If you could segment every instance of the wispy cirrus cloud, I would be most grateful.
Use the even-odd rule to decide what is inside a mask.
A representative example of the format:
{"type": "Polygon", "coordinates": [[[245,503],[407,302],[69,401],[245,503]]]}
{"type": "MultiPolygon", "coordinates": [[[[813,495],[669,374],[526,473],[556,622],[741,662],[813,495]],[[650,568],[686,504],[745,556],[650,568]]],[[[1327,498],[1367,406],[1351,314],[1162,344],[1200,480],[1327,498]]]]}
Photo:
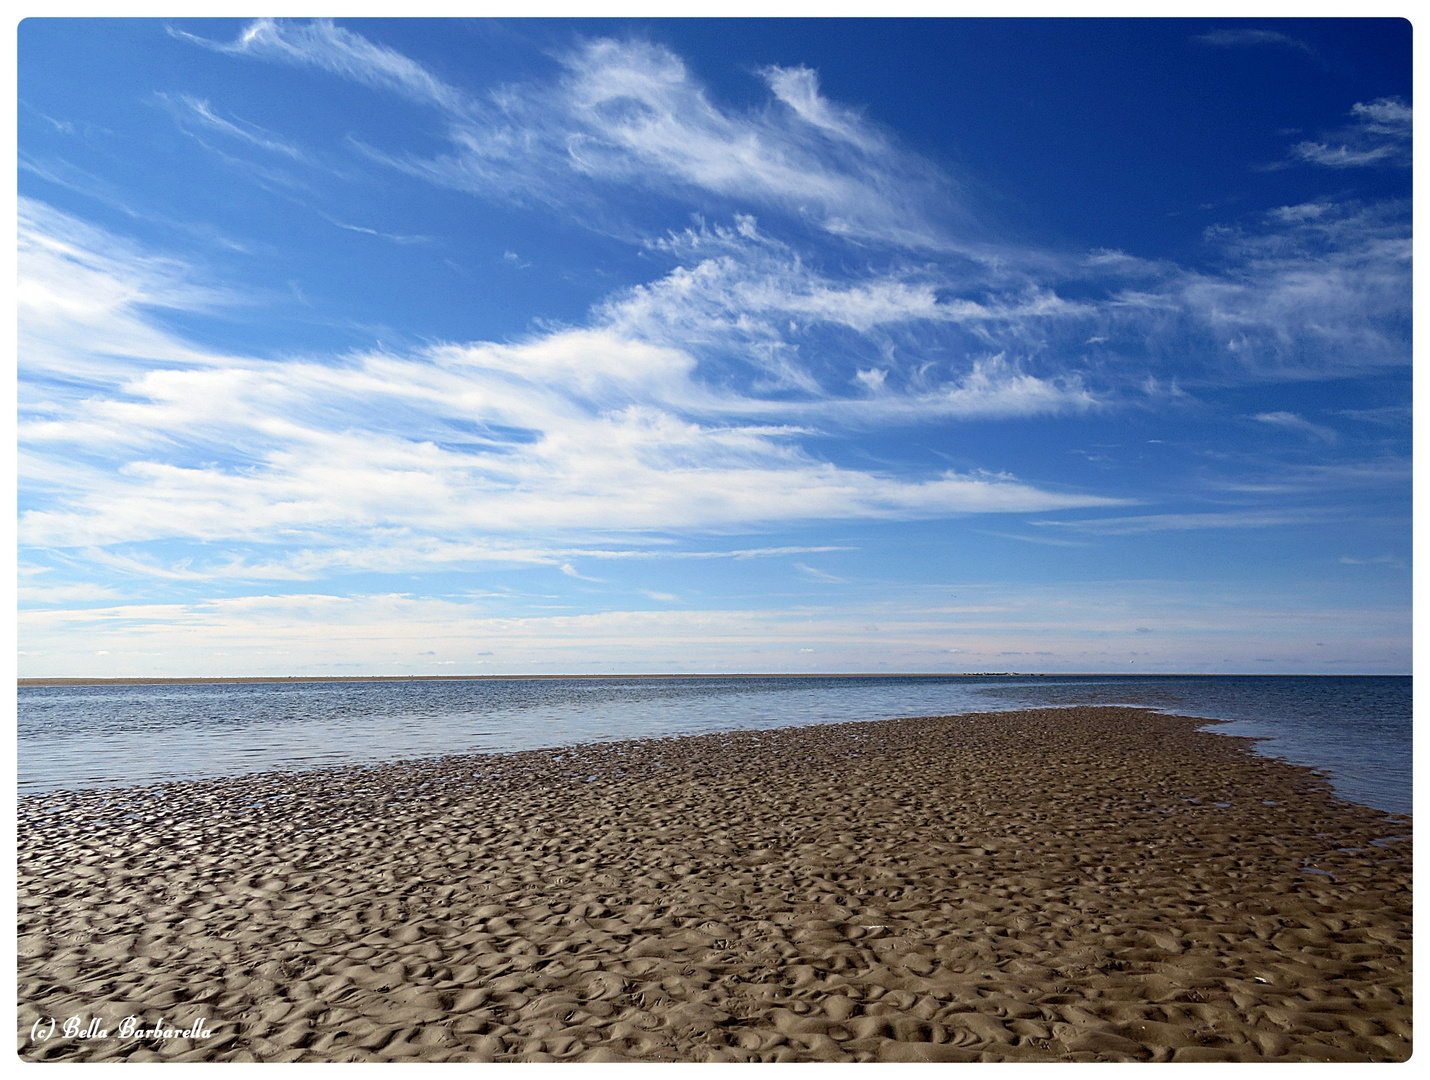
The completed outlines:
{"type": "Polygon", "coordinates": [[[1326,510],[1300,508],[1281,510],[1270,510],[1258,507],[1238,510],[1151,514],[1072,520],[1036,520],[1027,522],[1031,526],[1067,529],[1075,532],[1102,535],[1132,535],[1155,532],[1222,529],[1266,528],[1314,523],[1327,520],[1326,510]]]}
{"type": "Polygon", "coordinates": [[[1413,113],[1410,106],[1398,98],[1387,97],[1368,102],[1356,102],[1350,111],[1351,123],[1336,131],[1328,133],[1320,140],[1304,140],[1292,148],[1292,157],[1302,162],[1334,168],[1351,168],[1373,166],[1410,167],[1413,113]]]}
{"type": "Polygon", "coordinates": [[[433,238],[428,236],[415,234],[395,234],[364,226],[347,223],[320,212],[321,216],[331,224],[340,229],[372,236],[400,245],[429,244],[433,242],[433,238]]]}
{"type": "MultiPolygon", "coordinates": [[[[1222,259],[1219,272],[1170,269],[1159,277],[1116,294],[1110,304],[1112,335],[1129,325],[1140,330],[1151,349],[1176,346],[1203,359],[1202,377],[1221,375],[1273,379],[1325,378],[1369,368],[1409,364],[1411,310],[1411,242],[1408,206],[1394,202],[1369,204],[1319,202],[1279,208],[1264,216],[1259,228],[1219,226],[1207,230],[1207,243],[1222,259]]],[[[1196,366],[1183,368],[1185,381],[1197,376],[1196,366]]]]}
{"type": "Polygon", "coordinates": [[[60,585],[31,584],[21,583],[17,589],[17,599],[23,606],[44,605],[66,605],[111,602],[122,602],[125,598],[122,592],[111,587],[92,583],[80,583],[60,585]]]}
{"type": "Polygon", "coordinates": [[[1021,542],[1060,547],[1084,547],[1090,544],[1086,541],[1078,541],[1055,537],[1045,536],[1033,536],[987,530],[978,530],[986,535],[994,536],[1001,539],[1016,540],[1021,542]]]}
{"type": "Polygon", "coordinates": [[[1307,420],[1296,413],[1285,411],[1274,411],[1255,414],[1252,418],[1259,422],[1281,428],[1324,443],[1334,444],[1340,441],[1339,433],[1332,429],[1307,420]]]}
{"type": "Polygon", "coordinates": [[[1363,422],[1393,428],[1409,425],[1413,419],[1412,408],[1407,405],[1396,405],[1362,409],[1338,409],[1335,414],[1363,422]]]}
{"type": "Polygon", "coordinates": [[[352,572],[391,574],[470,568],[553,568],[559,571],[573,559],[620,562],[677,560],[687,561],[779,559],[790,555],[854,550],[845,544],[722,550],[664,549],[657,545],[673,543],[670,538],[635,535],[627,538],[637,545],[624,548],[566,545],[499,536],[443,538],[408,531],[390,530],[376,538],[358,533],[326,545],[311,545],[294,550],[264,539],[250,544],[229,540],[220,557],[197,562],[188,556],[164,561],[155,555],[122,553],[119,549],[87,548],[82,554],[84,561],[113,570],[120,579],[132,582],[154,581],[251,583],[256,582],[310,582],[352,572]]]}
{"type": "Polygon", "coordinates": [[[1089,317],[1089,308],[1027,285],[1004,293],[979,289],[977,299],[957,293],[953,278],[923,269],[898,268],[835,279],[813,270],[789,245],[762,235],[754,219],[741,214],[733,228],[703,225],[649,241],[647,249],[681,261],[669,274],[611,297],[596,310],[603,323],[624,334],[685,349],[702,358],[718,358],[727,370],[746,366],[751,388],[795,392],[765,406],[795,417],[869,423],[947,416],[1014,416],[1087,411],[1101,403],[1074,373],[1043,377],[1024,370],[1019,359],[1037,351],[1046,337],[1062,333],[1068,322],[1089,317]],[[865,356],[871,343],[885,356],[885,366],[870,370],[836,358],[865,356]],[[930,365],[927,346],[936,342],[948,363],[930,365]],[[811,354],[821,358],[816,366],[804,358],[811,354]],[[850,398],[850,385],[862,392],[850,398]]]}
{"type": "Polygon", "coordinates": [[[830,379],[857,380],[873,399],[886,396],[891,418],[914,408],[955,415],[1012,415],[1084,411],[1113,403],[1120,395],[1150,393],[1165,363],[1184,384],[1330,377],[1409,362],[1411,311],[1411,240],[1408,207],[1398,202],[1368,204],[1324,200],[1276,208],[1244,224],[1208,228],[1204,243],[1212,265],[1198,270],[1113,252],[1095,252],[1080,261],[1026,258],[1024,268],[991,274],[967,259],[911,263],[892,258],[881,268],[835,278],[820,273],[790,245],[765,235],[751,216],[736,216],[734,227],[702,224],[645,242],[648,251],[679,261],[668,275],[611,298],[601,310],[612,325],[637,327],[643,337],[676,341],[699,353],[702,342],[741,343],[744,362],[761,365],[770,383],[813,390],[830,379]],[[867,353],[873,345],[883,362],[818,371],[803,357],[867,353]],[[928,364],[929,354],[950,358],[948,366],[928,364]]]}
{"type": "Polygon", "coordinates": [[[182,94],[173,95],[160,93],[155,96],[179,121],[181,126],[190,127],[196,126],[257,148],[302,162],[310,160],[301,148],[260,126],[236,117],[231,120],[217,115],[209,101],[182,94]]]}
{"type": "Polygon", "coordinates": [[[802,562],[796,561],[792,565],[808,579],[823,584],[846,584],[848,579],[808,565],[802,562]]]}
{"type": "Polygon", "coordinates": [[[180,261],[142,251],[137,246],[32,199],[19,198],[18,254],[20,269],[15,298],[24,342],[18,361],[22,380],[32,388],[59,380],[74,384],[113,382],[117,372],[140,370],[155,364],[177,367],[208,366],[216,357],[162,330],[151,313],[162,311],[213,311],[237,299],[221,286],[196,283],[190,269],[180,261]]]}
{"type": "Polygon", "coordinates": [[[1315,464],[1300,463],[1275,467],[1257,463],[1236,477],[1209,482],[1209,486],[1221,491],[1244,492],[1266,495],[1283,494],[1301,495],[1322,494],[1335,491],[1406,488],[1412,477],[1412,459],[1407,456],[1386,455],[1378,458],[1315,464]]]}
{"type": "Polygon", "coordinates": [[[601,583],[603,579],[590,577],[579,572],[570,562],[560,564],[559,569],[564,576],[583,581],[595,583],[601,583]]]}
{"type": "Polygon", "coordinates": [[[185,573],[254,575],[254,560],[236,549],[268,546],[277,556],[257,560],[269,575],[323,573],[340,566],[395,569],[452,560],[461,541],[471,558],[502,559],[535,537],[538,549],[585,534],[747,530],[797,521],[899,519],[953,514],[1022,512],[1116,504],[1107,497],[1049,490],[999,472],[950,472],[901,477],[835,467],[802,448],[801,402],[785,403],[700,378],[696,356],[601,311],[591,326],[539,333],[519,342],[433,345],[406,353],[377,352],[280,360],[211,354],[186,343],[149,314],[151,308],[212,302],[208,291],[188,288],[182,269],[35,204],[23,221],[25,273],[33,294],[21,309],[26,348],[41,343],[46,373],[86,371],[90,382],[81,393],[57,391],[25,409],[20,426],[22,467],[35,499],[21,519],[22,543],[44,548],[108,550],[133,560],[133,546],[179,542],[212,545],[185,573]],[[110,363],[95,339],[103,331],[107,350],[123,347],[126,363],[110,363]],[[132,346],[115,345],[114,328],[131,328],[132,346]]]}
{"type": "MultiPolygon", "coordinates": [[[[653,339],[665,329],[698,356],[708,336],[740,362],[760,366],[766,384],[816,396],[829,391],[830,379],[859,379],[875,398],[901,388],[886,404],[898,416],[922,389],[927,400],[914,408],[963,415],[1085,410],[1107,400],[1108,383],[1135,395],[1167,364],[1181,368],[1182,382],[1321,377],[1373,365],[1404,364],[1408,358],[1409,220],[1405,208],[1323,200],[1279,209],[1261,224],[1215,228],[1207,238],[1221,269],[1196,271],[1115,252],[1091,252],[1082,259],[993,241],[952,178],[852,110],[823,96],[816,72],[800,66],[760,69],[770,96],[761,108],[734,109],[718,103],[676,54],[651,42],[593,39],[560,51],[553,75],[481,92],[467,90],[404,55],[331,23],[257,20],[231,43],[188,38],[225,54],[319,69],[432,110],[448,149],[429,156],[358,143],[370,158],[435,184],[489,198],[556,208],[578,221],[614,231],[679,264],[668,275],[607,303],[610,321],[642,322],[641,335],[653,339]],[[855,279],[823,277],[800,252],[759,232],[749,210],[882,254],[882,267],[855,279]],[[705,226],[655,237],[632,223],[655,194],[671,209],[725,198],[734,227],[705,226]],[[806,357],[830,351],[829,334],[857,334],[892,358],[857,370],[817,370],[806,357]],[[898,364],[898,348],[955,358],[942,386],[915,387],[898,364]],[[1002,373],[993,396],[978,371],[1002,373]]],[[[1353,106],[1355,139],[1408,142],[1409,107],[1385,98],[1353,106]]],[[[1276,31],[1230,27],[1202,36],[1207,45],[1297,45],[1276,31]]]]}
{"type": "Polygon", "coordinates": [[[1195,36],[1194,40],[1209,45],[1225,48],[1237,48],[1266,46],[1289,49],[1300,52],[1312,57],[1318,56],[1315,50],[1305,41],[1280,32],[1253,28],[1227,28],[1213,31],[1195,36]]]}
{"type": "Polygon", "coordinates": [[[217,42],[170,27],[170,34],[210,49],[231,54],[259,56],[301,66],[314,66],[373,87],[397,93],[413,101],[460,111],[466,103],[461,94],[408,58],[324,19],[306,23],[259,18],[248,25],[233,43],[217,42]]]}
{"type": "Polygon", "coordinates": [[[431,159],[365,147],[373,158],[441,185],[486,196],[591,210],[592,188],[637,187],[660,193],[703,192],[746,200],[804,218],[831,234],[921,249],[951,247],[953,238],[929,210],[957,217],[961,209],[949,199],[951,180],[929,162],[898,149],[884,133],[856,113],[828,101],[819,92],[817,74],[806,68],[769,67],[759,73],[771,92],[768,108],[741,112],[718,106],[678,56],[661,46],[639,41],[591,40],[560,55],[561,77],[551,83],[508,86],[478,97],[448,83],[413,60],[322,19],[299,24],[258,19],[231,43],[181,36],[229,54],[315,67],[438,110],[451,150],[431,159]]]}
{"type": "Polygon", "coordinates": [[[1343,564],[1360,566],[1367,565],[1381,565],[1404,570],[1408,564],[1403,559],[1388,555],[1380,555],[1367,558],[1360,558],[1349,556],[1343,556],[1338,561],[1343,564]]]}

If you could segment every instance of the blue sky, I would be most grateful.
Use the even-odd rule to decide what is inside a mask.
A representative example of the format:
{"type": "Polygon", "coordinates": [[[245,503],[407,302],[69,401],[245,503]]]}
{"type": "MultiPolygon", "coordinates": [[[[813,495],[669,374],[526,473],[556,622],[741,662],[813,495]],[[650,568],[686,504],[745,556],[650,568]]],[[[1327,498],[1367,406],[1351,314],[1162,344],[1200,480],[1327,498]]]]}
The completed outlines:
{"type": "Polygon", "coordinates": [[[776,671],[1048,671],[1401,672],[1410,669],[1410,24],[1400,20],[381,20],[319,21],[30,19],[19,26],[20,658],[21,676],[443,674],[776,671]]]}

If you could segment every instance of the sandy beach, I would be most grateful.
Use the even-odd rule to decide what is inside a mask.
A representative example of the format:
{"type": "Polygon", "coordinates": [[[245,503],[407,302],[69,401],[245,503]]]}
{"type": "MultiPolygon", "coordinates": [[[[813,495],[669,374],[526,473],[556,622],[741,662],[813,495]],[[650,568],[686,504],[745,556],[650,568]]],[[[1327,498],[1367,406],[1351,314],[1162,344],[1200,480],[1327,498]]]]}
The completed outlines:
{"type": "Polygon", "coordinates": [[[1124,708],[1072,708],[746,732],[24,798],[19,805],[19,1054],[32,1060],[417,1061],[1401,1061],[1411,1050],[1411,822],[1338,799],[1313,772],[1255,755],[1246,741],[1197,730],[1207,722],[1124,708]]]}

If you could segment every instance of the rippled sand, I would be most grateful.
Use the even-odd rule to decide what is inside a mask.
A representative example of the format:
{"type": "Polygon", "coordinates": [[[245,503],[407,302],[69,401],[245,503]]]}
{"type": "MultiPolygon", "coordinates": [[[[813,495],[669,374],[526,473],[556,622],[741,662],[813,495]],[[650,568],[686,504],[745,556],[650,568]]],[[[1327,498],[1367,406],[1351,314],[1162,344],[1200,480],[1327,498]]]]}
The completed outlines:
{"type": "Polygon", "coordinates": [[[22,1057],[49,1060],[677,1060],[681,1061],[1404,1060],[1411,1052],[1410,821],[1340,801],[1309,771],[1254,756],[1243,741],[1196,731],[1199,722],[1132,709],[1081,708],[826,726],[653,741],[25,799],[19,806],[19,1044],[22,1057]],[[74,1017],[115,1030],[125,1015],[180,1028],[206,1018],[210,1038],[30,1038],[37,1019],[74,1017]]]}

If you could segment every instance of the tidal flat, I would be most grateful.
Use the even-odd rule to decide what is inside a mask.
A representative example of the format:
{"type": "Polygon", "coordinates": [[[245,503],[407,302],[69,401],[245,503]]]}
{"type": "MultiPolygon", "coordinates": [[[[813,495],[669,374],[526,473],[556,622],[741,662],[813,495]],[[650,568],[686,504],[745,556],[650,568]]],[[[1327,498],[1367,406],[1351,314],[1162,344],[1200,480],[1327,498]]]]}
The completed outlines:
{"type": "Polygon", "coordinates": [[[33,1060],[316,1061],[1400,1061],[1411,1051],[1411,820],[1339,799],[1314,771],[1254,754],[1249,741],[1216,734],[1205,721],[1122,707],[1074,707],[736,732],[24,797],[19,803],[19,1054],[33,1060]]]}

